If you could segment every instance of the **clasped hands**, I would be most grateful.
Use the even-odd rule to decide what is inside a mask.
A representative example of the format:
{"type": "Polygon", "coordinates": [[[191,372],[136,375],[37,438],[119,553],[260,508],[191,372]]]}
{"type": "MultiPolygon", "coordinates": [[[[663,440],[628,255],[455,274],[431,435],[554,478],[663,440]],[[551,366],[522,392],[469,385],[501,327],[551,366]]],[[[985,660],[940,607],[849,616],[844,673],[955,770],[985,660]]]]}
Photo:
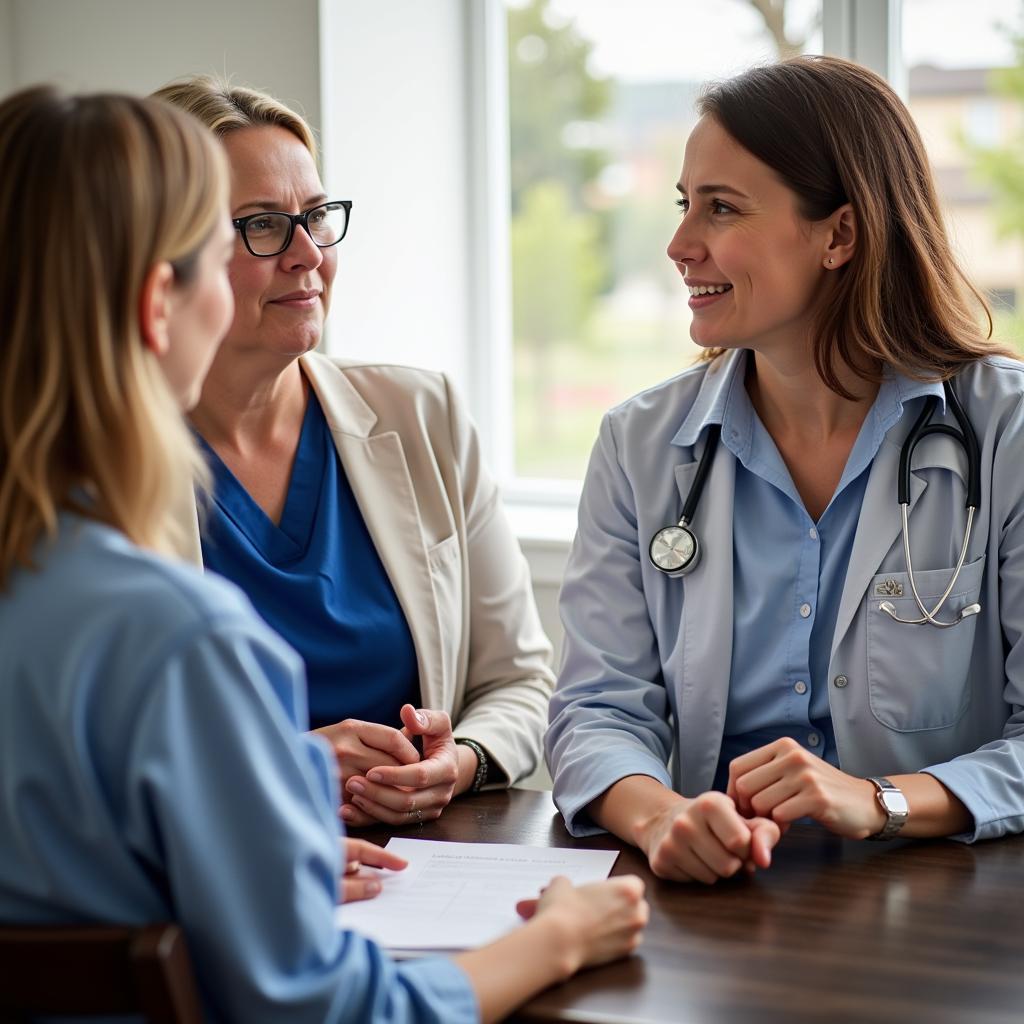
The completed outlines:
{"type": "Polygon", "coordinates": [[[331,743],[338,761],[342,798],[341,817],[348,827],[361,827],[383,822],[393,825],[406,825],[436,819],[453,797],[459,777],[458,751],[453,738],[450,718],[445,712],[415,708],[407,703],[401,710],[402,729],[351,719],[316,731],[331,743]],[[413,742],[415,736],[421,737],[422,757],[413,742]]]}
{"type": "Polygon", "coordinates": [[[769,867],[773,850],[791,823],[805,817],[813,819],[843,837],[861,839],[880,830],[886,817],[877,803],[874,786],[866,780],[850,776],[811,753],[789,738],[779,739],[731,761],[726,793],[706,792],[692,799],[680,797],[656,813],[644,826],[639,840],[655,875],[667,879],[711,883],[734,875],[743,868],[750,872],[769,867]]]}

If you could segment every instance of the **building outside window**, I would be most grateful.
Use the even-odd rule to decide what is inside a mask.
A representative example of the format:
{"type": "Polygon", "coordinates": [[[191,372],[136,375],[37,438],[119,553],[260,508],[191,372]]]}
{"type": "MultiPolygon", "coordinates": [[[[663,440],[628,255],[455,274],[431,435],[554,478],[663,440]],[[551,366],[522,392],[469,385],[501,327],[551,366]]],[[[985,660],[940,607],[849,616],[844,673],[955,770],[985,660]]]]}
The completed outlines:
{"type": "Polygon", "coordinates": [[[1024,29],[1024,6],[1017,0],[976,0],[965,20],[963,5],[942,0],[903,0],[903,61],[907,68],[908,104],[924,138],[936,176],[948,228],[958,252],[976,286],[984,293],[993,313],[995,336],[1024,350],[1024,319],[1016,313],[1016,295],[1024,283],[1024,49],[1019,42],[1024,29]]]}

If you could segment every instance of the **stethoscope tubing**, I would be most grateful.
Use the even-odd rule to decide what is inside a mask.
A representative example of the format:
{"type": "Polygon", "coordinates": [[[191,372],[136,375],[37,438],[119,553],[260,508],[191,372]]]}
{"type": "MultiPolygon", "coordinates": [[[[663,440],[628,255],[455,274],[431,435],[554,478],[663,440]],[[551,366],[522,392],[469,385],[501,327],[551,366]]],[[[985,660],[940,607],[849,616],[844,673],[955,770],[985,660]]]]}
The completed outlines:
{"type": "MultiPolygon", "coordinates": [[[[955,620],[945,621],[936,617],[952,592],[965,562],[973,532],[975,514],[981,503],[980,448],[975,431],[950,381],[944,380],[943,391],[960,428],[929,422],[938,404],[937,396],[930,396],[901,446],[897,485],[897,496],[901,511],[902,538],[908,578],[913,596],[922,617],[917,619],[900,618],[890,600],[882,602],[878,609],[899,623],[914,625],[928,623],[939,628],[949,628],[980,611],[980,605],[974,603],[962,609],[955,620]],[[909,526],[910,476],[913,453],[919,441],[932,434],[943,434],[952,438],[964,448],[968,472],[966,501],[967,523],[957,563],[946,589],[930,611],[925,605],[917,586],[912,563],[909,526]]],[[[720,440],[720,424],[712,424],[709,428],[704,450],[679,520],[656,532],[649,545],[649,559],[658,571],[672,578],[688,575],[698,565],[700,550],[699,540],[691,525],[720,440]],[[679,555],[677,542],[681,533],[691,553],[688,558],[679,555]]]]}

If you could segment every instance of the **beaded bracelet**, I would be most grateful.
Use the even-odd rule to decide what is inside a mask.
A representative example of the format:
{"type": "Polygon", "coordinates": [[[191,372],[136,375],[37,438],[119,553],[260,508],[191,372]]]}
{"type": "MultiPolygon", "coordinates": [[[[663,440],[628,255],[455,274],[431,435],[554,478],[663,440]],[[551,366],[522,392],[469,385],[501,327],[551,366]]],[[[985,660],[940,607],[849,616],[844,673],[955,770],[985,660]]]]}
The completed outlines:
{"type": "Polygon", "coordinates": [[[481,746],[473,740],[459,737],[454,742],[467,746],[475,754],[478,760],[478,765],[470,788],[472,793],[479,793],[486,782],[489,772],[489,762],[487,754],[481,746]]]}

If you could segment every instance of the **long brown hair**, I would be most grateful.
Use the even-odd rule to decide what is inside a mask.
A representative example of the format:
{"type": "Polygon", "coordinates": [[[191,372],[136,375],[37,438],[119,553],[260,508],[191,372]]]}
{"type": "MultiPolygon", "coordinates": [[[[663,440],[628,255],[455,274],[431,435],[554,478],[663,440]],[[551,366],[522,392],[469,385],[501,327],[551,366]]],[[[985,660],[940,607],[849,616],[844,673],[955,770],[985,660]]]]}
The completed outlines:
{"type": "MultiPolygon", "coordinates": [[[[932,173],[920,135],[905,104],[880,76],[857,64],[834,57],[803,56],[749,70],[733,78],[709,85],[698,101],[699,114],[713,118],[738,143],[773,170],[796,195],[800,212],[809,221],[823,220],[844,204],[851,203],[858,224],[854,257],[836,272],[839,278],[835,292],[817,312],[812,345],[817,372],[831,390],[849,399],[836,368],[844,363],[865,379],[878,380],[885,365],[918,379],[947,379],[964,365],[995,353],[1016,357],[1014,352],[990,341],[992,322],[988,307],[957,262],[946,233],[932,173]],[[982,333],[975,303],[988,319],[988,333],[982,333]]],[[[704,358],[714,358],[722,350],[707,350],[704,358]]]]}
{"type": "Polygon", "coordinates": [[[175,551],[174,505],[203,474],[201,460],[156,358],[144,345],[139,324],[141,290],[148,271],[162,260],[171,263],[178,286],[186,287],[196,270],[197,256],[225,207],[228,180],[225,158],[217,142],[197,121],[159,101],[112,95],[68,97],[49,87],[34,87],[0,102],[0,258],[0,588],[18,564],[31,565],[32,551],[43,536],[56,534],[59,511],[70,509],[118,528],[137,544],[163,551],[175,551]]]}

